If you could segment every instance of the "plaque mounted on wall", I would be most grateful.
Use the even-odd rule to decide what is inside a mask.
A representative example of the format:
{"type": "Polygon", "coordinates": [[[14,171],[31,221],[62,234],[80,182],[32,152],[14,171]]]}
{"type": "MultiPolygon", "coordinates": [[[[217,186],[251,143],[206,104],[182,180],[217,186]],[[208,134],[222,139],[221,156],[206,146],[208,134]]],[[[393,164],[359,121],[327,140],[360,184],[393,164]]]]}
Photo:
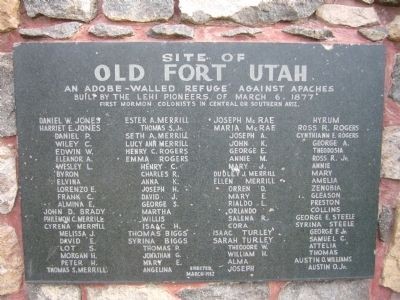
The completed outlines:
{"type": "Polygon", "coordinates": [[[26,278],[29,282],[52,282],[239,281],[286,279],[362,278],[373,276],[382,114],[384,51],[383,46],[345,45],[234,43],[31,43],[18,46],[15,51],[15,93],[16,99],[26,278]]]}

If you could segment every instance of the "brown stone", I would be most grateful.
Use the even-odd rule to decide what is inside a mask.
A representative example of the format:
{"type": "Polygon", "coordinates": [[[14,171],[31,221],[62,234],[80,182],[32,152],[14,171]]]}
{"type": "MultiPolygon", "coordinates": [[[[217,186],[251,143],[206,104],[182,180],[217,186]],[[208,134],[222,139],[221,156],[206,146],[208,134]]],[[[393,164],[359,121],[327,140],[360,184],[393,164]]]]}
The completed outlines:
{"type": "Polygon", "coordinates": [[[388,34],[388,38],[393,41],[400,41],[400,16],[396,16],[392,22],[390,22],[387,26],[388,34]]]}
{"type": "Polygon", "coordinates": [[[18,28],[19,24],[19,7],[20,3],[19,0],[0,0],[0,32],[4,32],[12,30],[18,28]]]}
{"type": "Polygon", "coordinates": [[[17,292],[20,288],[22,280],[23,270],[23,263],[22,252],[18,242],[17,236],[14,228],[8,225],[2,224],[0,226],[0,295],[4,295],[13,293],[17,292]]]}
{"type": "Polygon", "coordinates": [[[383,133],[382,146],[381,169],[381,177],[385,178],[396,179],[400,179],[400,126],[390,126],[383,129],[383,133]]]}
{"type": "Polygon", "coordinates": [[[317,9],[316,14],[319,18],[331,24],[338,25],[342,25],[352,27],[359,27],[366,26],[375,25],[379,24],[379,19],[377,13],[373,7],[359,7],[343,5],[335,4],[325,4],[317,9]]]}
{"type": "Polygon", "coordinates": [[[166,291],[156,286],[149,285],[147,286],[140,286],[119,285],[115,285],[102,288],[104,287],[87,287],[87,300],[109,300],[113,299],[124,300],[154,300],[158,299],[163,300],[172,300],[177,299],[166,291]]]}
{"type": "Polygon", "coordinates": [[[400,206],[398,206],[396,210],[394,225],[393,229],[393,235],[391,240],[391,244],[388,252],[385,258],[381,281],[382,285],[391,289],[397,292],[400,292],[400,206]]]}
{"type": "Polygon", "coordinates": [[[0,214],[7,214],[12,210],[17,193],[17,186],[16,163],[16,154],[15,149],[11,148],[6,144],[0,142],[0,214]]]}

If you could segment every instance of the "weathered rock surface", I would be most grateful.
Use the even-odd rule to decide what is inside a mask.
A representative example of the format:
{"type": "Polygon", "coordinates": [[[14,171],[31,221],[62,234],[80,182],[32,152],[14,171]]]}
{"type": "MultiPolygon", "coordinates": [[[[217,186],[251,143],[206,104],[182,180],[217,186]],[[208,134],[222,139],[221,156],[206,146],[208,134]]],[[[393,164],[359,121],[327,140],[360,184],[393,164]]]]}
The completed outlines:
{"type": "Polygon", "coordinates": [[[257,34],[262,33],[262,30],[258,28],[242,27],[238,27],[233,29],[232,29],[222,33],[221,36],[225,37],[244,36],[248,36],[253,37],[257,34]]]}
{"type": "Polygon", "coordinates": [[[18,291],[20,287],[22,282],[23,270],[23,264],[22,251],[18,242],[17,236],[15,231],[13,227],[4,224],[0,224],[0,295],[4,295],[14,293],[18,291]]]}
{"type": "Polygon", "coordinates": [[[393,229],[393,233],[392,242],[390,246],[389,251],[385,258],[381,281],[382,285],[391,289],[400,294],[400,208],[398,205],[396,211],[393,229]]]}
{"type": "Polygon", "coordinates": [[[400,179],[400,126],[390,126],[384,128],[383,133],[382,147],[381,170],[381,177],[385,178],[396,179],[400,179]]]}
{"type": "Polygon", "coordinates": [[[288,26],[282,30],[283,32],[291,34],[305,37],[317,40],[325,40],[333,37],[333,34],[331,30],[323,28],[309,28],[301,26],[288,26]]]}
{"type": "Polygon", "coordinates": [[[9,31],[15,29],[19,26],[19,6],[20,4],[19,0],[2,0],[4,1],[0,1],[0,32],[4,32],[9,31]]]}
{"type": "Polygon", "coordinates": [[[377,0],[378,3],[386,5],[391,5],[396,6],[400,5],[400,0],[377,0]]]}
{"type": "Polygon", "coordinates": [[[104,0],[103,5],[103,11],[106,17],[112,20],[120,21],[123,20],[139,22],[147,22],[161,20],[167,20],[173,16],[174,10],[174,0],[104,0]]]}
{"type": "Polygon", "coordinates": [[[279,300],[326,300],[341,299],[364,300],[369,300],[369,280],[356,280],[354,281],[342,281],[320,282],[298,283],[289,283],[283,288],[279,295],[279,300]]]}
{"type": "Polygon", "coordinates": [[[197,24],[203,24],[216,19],[227,19],[245,25],[253,25],[269,23],[275,23],[281,21],[292,21],[308,17],[313,14],[318,7],[323,3],[323,0],[234,0],[205,0],[201,1],[195,0],[180,0],[179,5],[181,12],[182,19],[197,24]]]}
{"type": "Polygon", "coordinates": [[[55,39],[67,39],[73,37],[79,30],[83,23],[75,22],[69,22],[46,27],[38,28],[23,28],[19,30],[20,34],[26,37],[49,37],[55,39]]]}
{"type": "Polygon", "coordinates": [[[395,57],[395,63],[393,69],[392,76],[391,74],[392,80],[392,84],[391,89],[389,95],[393,100],[398,101],[400,102],[400,54],[396,54],[395,57]]]}
{"type": "Polygon", "coordinates": [[[393,41],[400,41],[400,16],[396,16],[393,21],[390,22],[387,26],[388,34],[388,38],[393,41]]]}
{"type": "Polygon", "coordinates": [[[374,27],[372,28],[360,28],[358,31],[361,35],[370,40],[375,42],[377,41],[381,41],[387,37],[389,35],[388,34],[387,30],[383,27],[374,27]]]}
{"type": "Polygon", "coordinates": [[[12,136],[16,134],[15,107],[14,93],[13,76],[13,68],[12,53],[0,53],[0,137],[8,136],[12,136]]]}
{"type": "Polygon", "coordinates": [[[98,37],[108,37],[115,38],[134,35],[134,32],[131,27],[126,26],[112,25],[103,23],[99,23],[94,25],[89,28],[88,32],[98,37]]]}
{"type": "Polygon", "coordinates": [[[36,285],[30,284],[27,286],[28,296],[29,300],[81,300],[81,291],[78,286],[56,285],[36,285]]]}
{"type": "Polygon", "coordinates": [[[74,20],[78,20],[88,22],[96,17],[97,11],[97,0],[52,0],[48,1],[38,0],[24,0],[25,7],[27,12],[28,16],[33,17],[38,15],[42,15],[53,18],[74,20]]]}
{"type": "Polygon", "coordinates": [[[162,37],[170,37],[189,38],[193,38],[194,36],[194,29],[186,25],[181,24],[173,25],[164,24],[160,24],[160,25],[153,26],[150,31],[151,36],[162,37]]]}
{"type": "Polygon", "coordinates": [[[373,4],[374,2],[374,0],[360,0],[364,3],[369,4],[373,4]]]}
{"type": "Polygon", "coordinates": [[[154,286],[144,286],[140,287],[136,286],[120,285],[113,285],[105,288],[99,287],[87,287],[87,300],[109,300],[113,299],[124,300],[153,300],[157,299],[168,300],[173,300],[177,299],[164,290],[158,287],[154,286]]]}
{"type": "Polygon", "coordinates": [[[316,15],[323,20],[331,24],[338,25],[343,25],[353,27],[359,27],[366,26],[375,25],[379,24],[379,19],[377,13],[373,7],[358,7],[350,6],[335,4],[325,4],[317,8],[316,15]]]}
{"type": "Polygon", "coordinates": [[[15,200],[17,193],[17,185],[16,162],[16,151],[4,143],[0,142],[0,213],[5,214],[9,213],[12,209],[14,205],[15,200]]]}
{"type": "Polygon", "coordinates": [[[380,240],[384,241],[385,242],[389,241],[391,236],[391,227],[393,220],[394,216],[393,209],[390,207],[386,206],[382,206],[381,210],[379,214],[378,220],[379,236],[380,240]]]}
{"type": "Polygon", "coordinates": [[[199,288],[187,288],[180,291],[178,295],[182,300],[199,300],[208,299],[231,300],[241,300],[245,299],[258,300],[264,300],[268,298],[269,292],[267,285],[263,283],[233,283],[231,284],[211,284],[205,287],[199,288]]]}

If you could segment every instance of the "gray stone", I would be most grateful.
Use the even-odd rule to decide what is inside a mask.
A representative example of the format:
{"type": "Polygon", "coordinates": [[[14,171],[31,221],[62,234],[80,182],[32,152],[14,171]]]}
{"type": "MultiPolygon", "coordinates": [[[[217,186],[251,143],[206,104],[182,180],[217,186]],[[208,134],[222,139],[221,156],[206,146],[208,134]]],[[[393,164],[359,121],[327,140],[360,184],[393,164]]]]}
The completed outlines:
{"type": "Polygon", "coordinates": [[[351,299],[352,300],[369,300],[369,280],[355,280],[353,281],[341,281],[319,282],[297,283],[290,283],[285,286],[280,293],[278,300],[333,300],[351,299]]]}
{"type": "Polygon", "coordinates": [[[171,300],[177,299],[166,291],[159,287],[150,285],[146,286],[139,286],[117,285],[111,285],[113,286],[101,287],[87,287],[87,300],[113,300],[115,299],[120,300],[171,300]]]}
{"type": "Polygon", "coordinates": [[[375,42],[377,41],[381,41],[386,38],[388,34],[387,30],[383,27],[375,27],[371,28],[360,28],[358,31],[361,35],[370,40],[375,42]]]}
{"type": "Polygon", "coordinates": [[[210,284],[205,287],[197,288],[186,288],[180,291],[177,295],[183,300],[200,300],[207,299],[230,300],[241,300],[245,299],[258,300],[263,300],[267,299],[269,295],[269,291],[267,285],[264,283],[238,283],[224,284],[210,284]]]}
{"type": "Polygon", "coordinates": [[[17,28],[19,25],[20,20],[19,15],[19,8],[20,4],[19,0],[9,0],[5,1],[1,1],[0,4],[0,32],[6,32],[17,28]]]}
{"type": "Polygon", "coordinates": [[[361,2],[368,4],[373,4],[374,2],[374,0],[361,0],[361,2]]]}
{"type": "Polygon", "coordinates": [[[13,68],[12,53],[0,53],[0,137],[8,136],[12,136],[16,134],[15,107],[14,93],[13,76],[13,68]]]}
{"type": "Polygon", "coordinates": [[[14,205],[15,200],[17,193],[17,184],[16,161],[16,153],[15,149],[11,147],[7,144],[3,142],[0,142],[0,213],[5,214],[9,213],[12,209],[14,205]]]}
{"type": "Polygon", "coordinates": [[[317,8],[316,15],[323,20],[331,24],[338,25],[343,25],[351,27],[359,27],[366,26],[375,25],[379,24],[379,19],[377,13],[373,7],[357,7],[344,5],[334,4],[325,4],[317,8]]]}
{"type": "Polygon", "coordinates": [[[391,75],[392,79],[392,84],[391,89],[389,93],[389,97],[396,101],[399,101],[400,103],[400,54],[396,54],[395,57],[395,64],[391,75]]]}
{"type": "Polygon", "coordinates": [[[221,36],[225,37],[244,36],[248,36],[253,37],[257,34],[262,33],[262,30],[258,28],[241,27],[237,27],[237,28],[232,29],[222,33],[221,36]]]}
{"type": "Polygon", "coordinates": [[[28,16],[33,17],[40,15],[44,15],[48,17],[62,19],[78,20],[88,22],[93,19],[94,19],[97,13],[97,0],[52,0],[48,1],[38,0],[24,0],[25,7],[27,12],[28,16]]]}
{"type": "Polygon", "coordinates": [[[81,300],[81,292],[79,286],[57,285],[38,285],[28,284],[27,287],[28,296],[29,300],[81,300]]]}
{"type": "Polygon", "coordinates": [[[394,179],[400,179],[400,126],[390,126],[384,128],[383,132],[382,143],[381,171],[381,177],[385,178],[394,179]]]}
{"type": "Polygon", "coordinates": [[[382,206],[378,219],[379,237],[383,242],[386,242],[390,240],[391,230],[390,231],[394,216],[393,208],[386,206],[382,206]]]}
{"type": "Polygon", "coordinates": [[[160,25],[153,26],[150,31],[150,34],[157,37],[172,37],[189,38],[193,38],[194,36],[194,29],[186,25],[181,24],[173,25],[164,24],[160,24],[160,25]]]}
{"type": "Polygon", "coordinates": [[[22,282],[23,272],[23,265],[22,250],[19,244],[17,236],[14,228],[8,225],[0,224],[0,295],[4,295],[14,293],[19,291],[22,282]]]}
{"type": "Polygon", "coordinates": [[[106,17],[112,20],[120,21],[122,20],[140,22],[146,22],[162,20],[167,20],[173,16],[174,10],[174,0],[104,0],[103,5],[103,11],[106,17]]]}
{"type": "Polygon", "coordinates": [[[400,40],[400,16],[396,16],[387,26],[388,34],[388,38],[393,41],[399,42],[400,40]]]}
{"type": "Polygon", "coordinates": [[[302,36],[313,39],[318,40],[325,40],[333,37],[333,34],[331,30],[323,28],[309,28],[301,26],[296,26],[292,25],[294,26],[289,26],[285,28],[282,30],[283,32],[295,35],[302,36]]]}
{"type": "Polygon", "coordinates": [[[230,20],[245,25],[253,25],[269,23],[275,23],[281,21],[293,21],[311,16],[315,11],[323,2],[323,0],[310,0],[306,1],[302,0],[238,0],[234,1],[230,0],[205,0],[201,1],[195,0],[179,0],[179,6],[181,13],[182,19],[197,24],[203,24],[216,19],[230,20]]]}
{"type": "Polygon", "coordinates": [[[19,33],[23,36],[28,37],[49,37],[55,39],[67,39],[73,37],[79,30],[83,23],[75,22],[68,22],[64,23],[46,27],[38,28],[25,28],[19,29],[19,33]]]}
{"type": "Polygon", "coordinates": [[[89,28],[88,32],[98,37],[110,37],[114,38],[134,35],[134,32],[131,27],[126,26],[112,25],[103,23],[99,23],[94,25],[89,28]]]}

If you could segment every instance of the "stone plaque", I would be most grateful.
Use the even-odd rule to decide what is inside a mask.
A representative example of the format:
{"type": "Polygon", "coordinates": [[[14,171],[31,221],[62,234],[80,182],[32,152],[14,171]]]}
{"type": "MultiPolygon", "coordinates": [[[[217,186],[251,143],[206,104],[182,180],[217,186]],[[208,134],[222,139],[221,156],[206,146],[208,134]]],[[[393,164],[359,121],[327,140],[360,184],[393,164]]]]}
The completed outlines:
{"type": "Polygon", "coordinates": [[[233,280],[360,278],[373,276],[381,136],[384,54],[383,46],[296,44],[178,43],[74,43],[44,44],[19,45],[15,52],[15,90],[16,98],[26,275],[28,281],[53,282],[208,281],[233,280]]]}

